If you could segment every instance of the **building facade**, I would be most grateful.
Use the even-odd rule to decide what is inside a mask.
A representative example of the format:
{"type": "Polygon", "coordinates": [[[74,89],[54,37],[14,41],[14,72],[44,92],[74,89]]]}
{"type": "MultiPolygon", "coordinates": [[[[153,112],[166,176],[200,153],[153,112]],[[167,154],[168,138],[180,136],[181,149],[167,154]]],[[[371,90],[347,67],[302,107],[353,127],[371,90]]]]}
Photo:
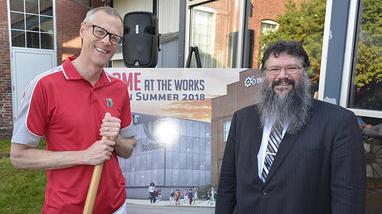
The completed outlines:
{"type": "MultiPolygon", "coordinates": [[[[102,5],[110,5],[117,9],[121,15],[134,11],[152,11],[157,15],[159,22],[159,31],[161,35],[161,50],[158,57],[158,67],[187,67],[186,61],[189,55],[189,48],[195,46],[199,48],[202,67],[217,68],[256,67],[258,52],[260,32],[274,29],[274,19],[285,11],[285,0],[273,0],[265,2],[254,0],[229,0],[199,1],[193,0],[146,0],[142,1],[134,0],[125,1],[121,0],[85,0],[81,1],[65,0],[60,1],[48,0],[40,0],[32,1],[24,0],[14,1],[8,0],[0,4],[0,27],[2,36],[0,40],[2,61],[0,63],[2,75],[0,82],[0,102],[1,112],[0,117],[1,137],[9,137],[12,131],[12,124],[17,114],[23,91],[29,81],[38,74],[61,63],[68,56],[78,54],[80,49],[79,26],[86,13],[90,8],[102,5]]],[[[113,57],[111,65],[115,67],[124,67],[121,51],[113,57]]],[[[196,67],[194,54],[190,61],[189,67],[196,67]]]]}
{"type": "Polygon", "coordinates": [[[0,64],[1,75],[0,86],[0,138],[9,138],[12,132],[13,121],[17,115],[19,103],[21,99],[21,95],[28,82],[36,75],[45,71],[54,66],[61,64],[66,57],[78,54],[81,46],[81,42],[79,36],[79,27],[88,10],[97,6],[103,5],[105,1],[99,0],[80,0],[76,1],[66,0],[55,1],[51,0],[38,0],[34,1],[22,0],[15,1],[10,0],[0,2],[0,55],[1,59],[0,64]]]}
{"type": "Polygon", "coordinates": [[[226,143],[233,113],[237,110],[246,106],[252,105],[258,102],[258,94],[260,89],[260,85],[262,81],[262,75],[260,71],[252,69],[248,69],[241,72],[239,81],[228,85],[226,95],[218,97],[212,99],[211,108],[212,106],[211,129],[212,138],[211,145],[211,181],[213,185],[218,185],[223,156],[224,156],[225,143],[226,143]]]}
{"type": "Polygon", "coordinates": [[[126,179],[126,186],[129,198],[140,198],[144,199],[148,197],[147,188],[152,181],[158,188],[159,187],[164,198],[168,199],[171,190],[175,191],[177,189],[182,190],[210,184],[211,176],[211,141],[210,124],[206,122],[167,117],[163,117],[134,113],[134,127],[136,131],[137,146],[134,151],[133,155],[128,159],[119,158],[121,168],[126,179]]]}
{"type": "MultiPolygon", "coordinates": [[[[285,0],[154,0],[115,0],[111,1],[93,0],[62,0],[58,1],[48,0],[38,0],[34,1],[22,0],[14,1],[8,0],[0,2],[0,70],[1,74],[0,85],[0,137],[9,137],[12,131],[12,122],[17,114],[20,96],[26,85],[37,74],[59,64],[69,55],[77,54],[80,49],[80,40],[78,36],[79,26],[85,14],[90,8],[105,4],[113,5],[123,15],[128,12],[140,10],[156,12],[159,22],[159,31],[162,35],[161,48],[158,67],[186,67],[186,60],[190,54],[189,47],[198,47],[200,55],[202,67],[216,67],[220,68],[247,67],[257,68],[260,54],[259,38],[262,33],[278,29],[277,17],[285,12],[285,0]]],[[[372,125],[382,123],[382,101],[381,35],[381,20],[379,15],[382,7],[380,1],[364,0],[346,0],[342,1],[326,0],[325,25],[318,98],[346,107],[372,125]]],[[[229,128],[229,120],[235,109],[256,102],[256,92],[245,86],[247,79],[250,85],[254,81],[243,76],[240,82],[229,86],[229,94],[236,90],[237,98],[221,97],[213,101],[213,114],[211,135],[212,139],[211,155],[212,183],[216,184],[224,145],[225,134],[229,128]],[[221,101],[225,105],[218,105],[221,101]]],[[[112,60],[112,66],[122,67],[122,55],[117,53],[112,60]]],[[[191,57],[190,66],[196,67],[195,57],[191,57]]],[[[304,0],[294,0],[297,5],[304,0]]]]}
{"type": "MultiPolygon", "coordinates": [[[[248,18],[248,34],[247,32],[249,42],[248,47],[249,48],[248,53],[248,67],[257,68],[259,67],[259,61],[261,58],[261,53],[260,38],[262,34],[266,34],[270,31],[276,31],[279,25],[277,21],[278,16],[284,14],[286,10],[286,5],[289,0],[266,1],[260,0],[251,0],[247,8],[248,18]]],[[[292,2],[298,6],[302,3],[310,0],[294,0],[290,2],[292,2]]]]}
{"type": "MultiPolygon", "coordinates": [[[[381,65],[382,49],[381,43],[382,21],[380,14],[382,4],[369,0],[355,0],[341,1],[327,0],[326,5],[325,26],[322,53],[321,69],[318,95],[318,99],[340,105],[352,111],[370,125],[382,124],[382,78],[382,69],[381,65]]],[[[217,184],[228,130],[233,112],[248,103],[236,98],[242,96],[243,92],[238,89],[245,90],[245,82],[241,81],[227,88],[234,94],[213,99],[212,137],[212,183],[217,184]],[[218,105],[221,101],[225,105],[218,105]]],[[[367,169],[366,173],[372,187],[382,176],[382,143],[380,139],[368,139],[365,143],[365,152],[367,169]]],[[[256,103],[256,89],[252,89],[252,94],[243,97],[252,103],[256,103]]],[[[374,187],[381,189],[381,184],[374,187]]]]}

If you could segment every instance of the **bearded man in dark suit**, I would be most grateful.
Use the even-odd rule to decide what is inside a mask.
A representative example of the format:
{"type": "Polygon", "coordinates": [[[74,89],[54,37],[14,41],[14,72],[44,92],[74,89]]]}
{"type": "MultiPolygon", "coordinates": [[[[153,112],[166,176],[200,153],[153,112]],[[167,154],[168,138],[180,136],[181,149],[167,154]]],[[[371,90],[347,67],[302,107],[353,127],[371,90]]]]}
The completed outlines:
{"type": "Polygon", "coordinates": [[[355,115],[350,111],[335,105],[312,99],[310,95],[310,82],[306,72],[310,65],[308,56],[300,43],[292,41],[279,41],[269,46],[265,51],[261,68],[264,74],[259,103],[242,109],[234,113],[222,163],[215,214],[230,214],[234,212],[241,214],[358,214],[364,213],[365,199],[365,168],[362,142],[355,115]]]}

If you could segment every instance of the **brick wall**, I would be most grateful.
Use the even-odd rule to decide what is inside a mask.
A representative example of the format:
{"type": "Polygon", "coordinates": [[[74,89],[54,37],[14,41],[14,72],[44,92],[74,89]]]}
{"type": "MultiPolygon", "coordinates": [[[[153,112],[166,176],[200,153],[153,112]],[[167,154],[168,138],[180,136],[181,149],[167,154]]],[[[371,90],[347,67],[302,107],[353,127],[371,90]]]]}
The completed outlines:
{"type": "Polygon", "coordinates": [[[8,22],[7,3],[5,2],[0,4],[0,139],[9,137],[11,133],[12,127],[12,96],[11,83],[10,60],[9,43],[8,26],[8,22]]]}
{"type": "MultiPolygon", "coordinates": [[[[262,20],[269,20],[276,21],[278,16],[284,14],[285,10],[286,10],[285,5],[289,0],[251,0],[252,6],[252,17],[248,17],[248,29],[255,29],[255,35],[253,51],[253,61],[252,68],[258,68],[259,53],[260,45],[261,23],[262,20]]],[[[308,0],[293,0],[298,6],[302,2],[308,0]]]]}
{"type": "MultiPolygon", "coordinates": [[[[96,7],[102,5],[102,0],[61,0],[56,2],[56,16],[57,60],[57,64],[61,64],[63,59],[70,55],[75,55],[79,53],[80,47],[79,30],[80,24],[90,7],[96,7]]],[[[10,65],[11,65],[10,56],[9,41],[8,20],[7,1],[1,1],[0,6],[0,139],[9,139],[11,136],[13,127],[12,106],[11,74],[10,65]]]]}
{"type": "Polygon", "coordinates": [[[87,0],[78,1],[66,0],[56,1],[56,15],[57,37],[56,35],[57,43],[57,64],[61,64],[68,56],[74,55],[78,55],[80,51],[81,45],[81,41],[79,35],[79,31],[80,25],[90,7],[94,7],[101,6],[102,4],[101,0],[95,0],[91,1],[87,0]]]}

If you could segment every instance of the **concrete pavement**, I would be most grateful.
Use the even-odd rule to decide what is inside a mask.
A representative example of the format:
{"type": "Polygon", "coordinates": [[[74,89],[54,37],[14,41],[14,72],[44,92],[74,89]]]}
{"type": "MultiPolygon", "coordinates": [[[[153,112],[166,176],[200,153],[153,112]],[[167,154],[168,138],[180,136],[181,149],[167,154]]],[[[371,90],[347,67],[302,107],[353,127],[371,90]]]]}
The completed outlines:
{"type": "Polygon", "coordinates": [[[126,200],[128,204],[142,205],[153,206],[168,206],[187,207],[202,207],[213,208],[215,207],[215,203],[214,201],[198,200],[194,201],[192,205],[189,204],[189,202],[182,199],[180,201],[180,205],[175,205],[175,201],[174,200],[168,201],[170,200],[158,200],[154,203],[150,203],[150,200],[148,199],[128,199],[126,200]]]}

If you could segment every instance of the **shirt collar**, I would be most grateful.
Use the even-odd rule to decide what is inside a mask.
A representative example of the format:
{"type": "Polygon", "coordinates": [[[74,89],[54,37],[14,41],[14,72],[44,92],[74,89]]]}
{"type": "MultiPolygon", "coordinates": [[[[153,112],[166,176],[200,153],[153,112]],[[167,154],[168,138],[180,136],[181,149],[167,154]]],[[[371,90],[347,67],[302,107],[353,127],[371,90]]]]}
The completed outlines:
{"type": "MultiPolygon", "coordinates": [[[[84,79],[79,73],[73,65],[72,62],[76,57],[72,56],[66,59],[62,66],[64,75],[67,80],[77,80],[84,79]]],[[[104,70],[103,68],[102,71],[102,72],[99,80],[98,80],[94,86],[96,87],[99,86],[106,85],[112,82],[111,78],[108,76],[104,70]]]]}

